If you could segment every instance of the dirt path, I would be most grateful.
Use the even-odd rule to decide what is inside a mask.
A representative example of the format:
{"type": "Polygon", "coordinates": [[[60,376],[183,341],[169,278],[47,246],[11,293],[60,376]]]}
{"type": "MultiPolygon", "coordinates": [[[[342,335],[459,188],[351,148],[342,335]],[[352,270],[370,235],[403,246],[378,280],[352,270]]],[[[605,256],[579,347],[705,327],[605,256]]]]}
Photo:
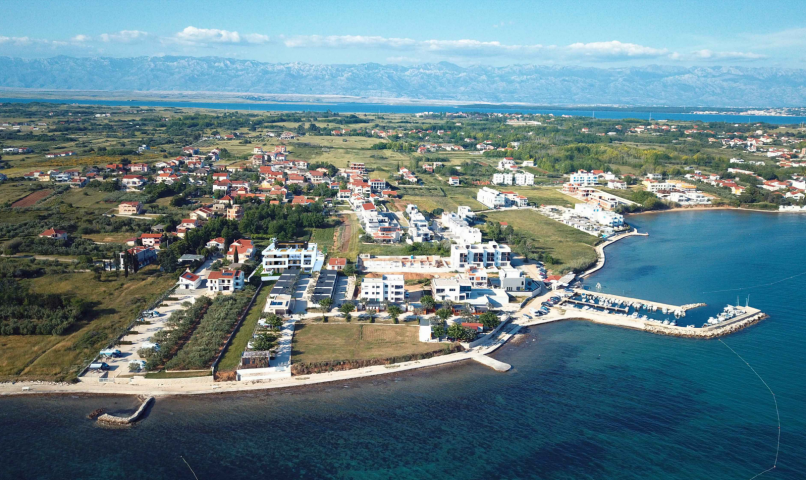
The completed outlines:
{"type": "Polygon", "coordinates": [[[351,237],[353,233],[351,223],[349,218],[340,217],[342,225],[337,228],[334,234],[334,242],[339,252],[346,252],[349,250],[351,237]]]}

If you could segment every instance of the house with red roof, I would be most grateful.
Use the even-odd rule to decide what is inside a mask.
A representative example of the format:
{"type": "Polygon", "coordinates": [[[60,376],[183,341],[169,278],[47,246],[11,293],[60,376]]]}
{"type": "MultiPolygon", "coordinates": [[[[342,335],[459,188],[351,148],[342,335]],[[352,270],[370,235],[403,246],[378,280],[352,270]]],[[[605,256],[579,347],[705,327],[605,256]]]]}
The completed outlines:
{"type": "Polygon", "coordinates": [[[49,238],[57,240],[67,240],[68,236],[66,231],[51,228],[39,234],[39,237],[45,238],[49,238]]]}
{"type": "Polygon", "coordinates": [[[340,271],[344,269],[347,263],[347,258],[330,258],[326,267],[326,269],[340,271]]]}
{"type": "Polygon", "coordinates": [[[135,215],[140,213],[142,209],[142,206],[141,202],[135,201],[124,201],[119,204],[119,215],[135,215]]]}
{"type": "Polygon", "coordinates": [[[244,272],[239,270],[224,269],[219,271],[213,271],[208,275],[207,282],[207,289],[211,292],[222,292],[240,290],[244,288],[244,272]]]}
{"type": "Polygon", "coordinates": [[[197,289],[201,286],[202,280],[200,276],[193,273],[188,269],[179,277],[178,284],[178,289],[188,290],[193,289],[197,289]]]}
{"type": "Polygon", "coordinates": [[[251,241],[247,239],[238,239],[231,244],[226,255],[227,260],[234,262],[235,253],[237,250],[238,256],[238,262],[243,262],[254,257],[256,251],[251,241]]]}

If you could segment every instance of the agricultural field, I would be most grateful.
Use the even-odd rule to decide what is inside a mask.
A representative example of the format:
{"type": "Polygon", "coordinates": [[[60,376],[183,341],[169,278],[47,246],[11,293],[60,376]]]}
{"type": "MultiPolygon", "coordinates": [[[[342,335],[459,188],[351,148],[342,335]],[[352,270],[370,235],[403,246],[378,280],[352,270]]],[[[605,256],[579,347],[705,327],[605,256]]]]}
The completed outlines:
{"type": "Polygon", "coordinates": [[[483,214],[487,221],[505,222],[514,228],[517,233],[521,233],[527,236],[532,240],[533,250],[551,255],[557,263],[546,265],[548,269],[556,273],[563,273],[589,265],[595,262],[597,257],[594,246],[598,241],[596,237],[551,219],[531,210],[507,210],[509,211],[491,212],[483,214]]]}
{"type": "Polygon", "coordinates": [[[418,342],[419,327],[404,325],[348,324],[298,324],[295,330],[292,347],[292,363],[303,362],[307,363],[337,360],[351,360],[385,358],[394,356],[429,352],[444,349],[443,345],[418,342]]]}
{"type": "Polygon", "coordinates": [[[0,185],[0,204],[12,204],[33,192],[32,187],[35,187],[30,183],[12,183],[6,182],[0,185]]]}
{"type": "Polygon", "coordinates": [[[172,276],[161,274],[156,267],[148,267],[124,280],[122,273],[118,279],[113,273],[105,274],[99,282],[92,273],[72,273],[54,274],[25,281],[34,292],[61,294],[85,299],[93,304],[92,315],[73,326],[66,335],[24,335],[0,336],[0,379],[18,378],[60,380],[73,378],[84,364],[129,324],[142,309],[173,285],[175,281],[172,276]]]}

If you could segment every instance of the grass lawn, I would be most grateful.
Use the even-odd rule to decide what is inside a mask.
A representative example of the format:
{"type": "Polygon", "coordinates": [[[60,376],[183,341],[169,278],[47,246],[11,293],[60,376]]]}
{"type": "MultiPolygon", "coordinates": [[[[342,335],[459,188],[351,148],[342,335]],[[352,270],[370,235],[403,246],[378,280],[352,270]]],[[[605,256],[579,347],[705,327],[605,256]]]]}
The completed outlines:
{"type": "Polygon", "coordinates": [[[408,354],[424,353],[443,349],[445,345],[424,343],[418,341],[419,327],[403,325],[346,324],[305,324],[296,326],[292,347],[292,363],[301,362],[316,362],[327,361],[384,358],[408,354]]]}
{"type": "Polygon", "coordinates": [[[71,189],[58,197],[58,199],[75,207],[93,210],[98,213],[104,212],[117,207],[118,203],[109,203],[103,202],[104,198],[109,195],[109,192],[105,192],[98,190],[85,188],[83,189],[71,189]]]}
{"type": "Polygon", "coordinates": [[[251,338],[258,321],[261,317],[268,296],[271,291],[271,284],[264,284],[260,293],[248,313],[246,318],[233,339],[217,368],[220,371],[231,371],[237,369],[243,352],[251,338]]]}
{"type": "Polygon", "coordinates": [[[128,232],[120,233],[115,232],[111,233],[85,234],[80,235],[82,237],[91,240],[95,242],[106,243],[116,243],[123,244],[127,240],[136,236],[136,233],[128,232]]]}
{"type": "Polygon", "coordinates": [[[564,273],[589,264],[596,261],[597,257],[593,247],[599,239],[593,236],[571,227],[560,223],[531,210],[512,210],[508,211],[484,213],[488,221],[506,222],[514,228],[516,232],[525,234],[532,238],[534,249],[551,255],[558,263],[553,265],[549,264],[547,268],[557,273],[564,273]]]}
{"type": "Polygon", "coordinates": [[[0,337],[0,379],[22,378],[35,379],[65,379],[74,376],[82,366],[134,319],[135,315],[157,297],[175,283],[175,279],[168,275],[159,274],[156,267],[148,267],[126,280],[121,275],[119,280],[109,273],[99,283],[92,273],[73,273],[57,274],[26,281],[34,292],[68,294],[83,298],[94,303],[93,315],[71,328],[68,334],[62,336],[42,335],[0,337]]]}

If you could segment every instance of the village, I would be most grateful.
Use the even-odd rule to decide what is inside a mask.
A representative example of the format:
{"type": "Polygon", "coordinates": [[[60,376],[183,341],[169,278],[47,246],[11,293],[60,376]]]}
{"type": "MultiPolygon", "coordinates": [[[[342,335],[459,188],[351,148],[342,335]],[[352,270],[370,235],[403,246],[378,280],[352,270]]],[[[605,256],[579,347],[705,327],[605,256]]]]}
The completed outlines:
{"type": "MultiPolygon", "coordinates": [[[[156,300],[139,303],[131,317],[115,320],[127,326],[85,359],[76,374],[78,381],[117,384],[212,377],[221,381],[267,381],[327,371],[338,361],[353,366],[389,363],[403,357],[432,358],[490,342],[511,322],[523,322],[557,314],[555,296],[580,283],[579,277],[602,260],[601,246],[636,233],[626,214],[662,208],[704,208],[743,198],[754,188],[781,196],[780,210],[803,209],[803,176],[794,172],[788,180],[766,180],[756,169],[768,166],[761,160],[729,159],[727,166],[690,164],[636,168],[579,161],[563,172],[548,172],[546,162],[528,153],[529,129],[571,120],[557,117],[459,113],[414,115],[415,128],[349,127],[339,123],[254,130],[208,131],[173,151],[141,141],[106,164],[91,162],[97,156],[72,147],[44,151],[3,143],[6,163],[3,187],[13,188],[22,198],[6,207],[18,212],[51,204],[76,217],[43,216],[36,246],[17,241],[11,254],[32,252],[43,262],[60,258],[43,252],[91,252],[77,260],[102,283],[157,278],[162,289],[149,291],[156,300]],[[484,122],[506,116],[506,128],[523,128],[517,136],[490,135],[463,125],[484,122]],[[341,346],[339,335],[368,336],[357,342],[364,354],[341,346]],[[432,127],[436,117],[445,127],[432,127]]],[[[658,123],[649,128],[634,126],[618,135],[646,135],[646,131],[693,135],[700,133],[658,123]]],[[[114,113],[85,115],[92,122],[126,122],[114,113]]],[[[20,130],[43,135],[49,124],[28,124],[20,130]]],[[[61,253],[62,263],[76,261],[61,253]]],[[[798,165],[776,164],[784,170],[798,165]]]]}

